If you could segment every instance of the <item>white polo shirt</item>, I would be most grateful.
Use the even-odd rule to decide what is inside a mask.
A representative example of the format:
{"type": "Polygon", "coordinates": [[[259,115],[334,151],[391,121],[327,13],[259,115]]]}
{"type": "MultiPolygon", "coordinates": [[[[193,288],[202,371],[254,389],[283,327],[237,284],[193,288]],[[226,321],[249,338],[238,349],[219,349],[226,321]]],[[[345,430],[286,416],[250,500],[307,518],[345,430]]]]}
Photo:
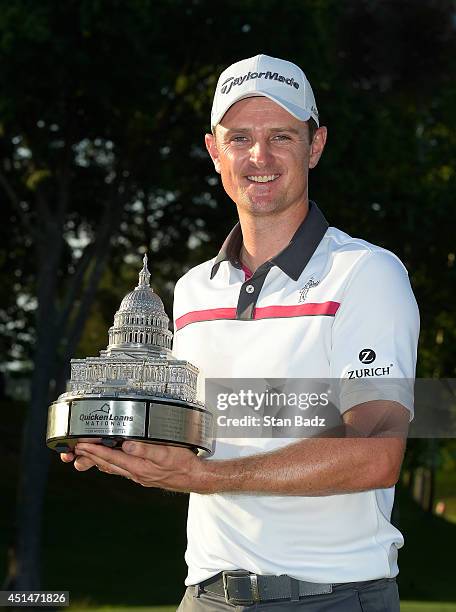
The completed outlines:
{"type": "MultiPolygon", "coordinates": [[[[251,277],[238,261],[242,237],[239,225],[230,233],[217,257],[192,269],[178,281],[175,291],[174,310],[175,331],[173,352],[177,358],[189,360],[200,369],[202,385],[205,378],[376,378],[414,378],[420,317],[405,268],[395,254],[360,239],[353,238],[328,224],[316,205],[311,203],[309,213],[289,244],[280,254],[262,266],[251,277]]],[[[403,544],[403,536],[390,522],[395,487],[364,492],[316,497],[229,493],[207,495],[191,494],[188,514],[187,585],[199,583],[223,570],[242,569],[261,574],[287,574],[295,578],[315,582],[352,582],[394,576],[398,573],[397,551],[403,544]]],[[[217,439],[214,459],[243,457],[273,449],[296,439],[217,439]]],[[[399,399],[393,386],[377,399],[398,400],[413,413],[413,398],[405,393],[399,399]]],[[[348,392],[341,400],[341,413],[362,401],[375,398],[348,392]]]]}

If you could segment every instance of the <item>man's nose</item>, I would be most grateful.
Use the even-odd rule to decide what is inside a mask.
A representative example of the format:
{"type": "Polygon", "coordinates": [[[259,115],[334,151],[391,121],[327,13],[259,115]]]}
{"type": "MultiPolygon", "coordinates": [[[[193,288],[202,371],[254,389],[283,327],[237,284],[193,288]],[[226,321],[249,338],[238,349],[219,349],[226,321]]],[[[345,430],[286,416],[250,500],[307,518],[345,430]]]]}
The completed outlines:
{"type": "Polygon", "coordinates": [[[252,163],[259,167],[263,167],[267,165],[271,158],[271,154],[270,150],[269,145],[266,141],[256,141],[250,149],[250,159],[252,163]]]}

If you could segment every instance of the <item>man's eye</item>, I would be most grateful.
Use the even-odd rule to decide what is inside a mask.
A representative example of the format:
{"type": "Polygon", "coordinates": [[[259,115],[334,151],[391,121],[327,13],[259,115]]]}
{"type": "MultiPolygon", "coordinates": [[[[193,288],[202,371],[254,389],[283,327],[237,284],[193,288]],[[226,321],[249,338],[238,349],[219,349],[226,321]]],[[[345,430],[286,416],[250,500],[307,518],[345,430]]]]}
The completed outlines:
{"type": "Polygon", "coordinates": [[[247,137],[243,136],[234,136],[233,138],[232,136],[232,141],[235,142],[242,143],[247,142],[247,137]]]}
{"type": "Polygon", "coordinates": [[[282,134],[278,134],[272,138],[274,139],[272,140],[281,141],[285,141],[290,140],[290,137],[288,135],[282,134]]]}

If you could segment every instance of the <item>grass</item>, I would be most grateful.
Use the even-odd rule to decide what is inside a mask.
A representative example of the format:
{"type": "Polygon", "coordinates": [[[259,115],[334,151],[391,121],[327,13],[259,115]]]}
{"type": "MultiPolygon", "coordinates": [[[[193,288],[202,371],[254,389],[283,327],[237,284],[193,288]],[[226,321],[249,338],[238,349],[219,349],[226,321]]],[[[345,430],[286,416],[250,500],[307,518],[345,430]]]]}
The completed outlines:
{"type": "Polygon", "coordinates": [[[401,612],[456,612],[456,604],[451,603],[429,602],[403,601],[405,602],[401,602],[401,612]]]}

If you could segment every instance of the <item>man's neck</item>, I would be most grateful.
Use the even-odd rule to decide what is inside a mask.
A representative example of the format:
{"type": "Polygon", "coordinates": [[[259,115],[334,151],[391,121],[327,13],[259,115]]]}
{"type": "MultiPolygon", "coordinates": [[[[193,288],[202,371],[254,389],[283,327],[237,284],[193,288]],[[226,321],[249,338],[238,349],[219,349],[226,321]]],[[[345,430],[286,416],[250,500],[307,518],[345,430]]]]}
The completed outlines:
{"type": "Polygon", "coordinates": [[[272,215],[263,217],[239,214],[243,238],[243,243],[240,253],[240,258],[242,262],[252,273],[264,263],[278,254],[288,245],[296,231],[307,215],[309,207],[308,203],[293,210],[286,210],[280,215],[272,215]]]}

